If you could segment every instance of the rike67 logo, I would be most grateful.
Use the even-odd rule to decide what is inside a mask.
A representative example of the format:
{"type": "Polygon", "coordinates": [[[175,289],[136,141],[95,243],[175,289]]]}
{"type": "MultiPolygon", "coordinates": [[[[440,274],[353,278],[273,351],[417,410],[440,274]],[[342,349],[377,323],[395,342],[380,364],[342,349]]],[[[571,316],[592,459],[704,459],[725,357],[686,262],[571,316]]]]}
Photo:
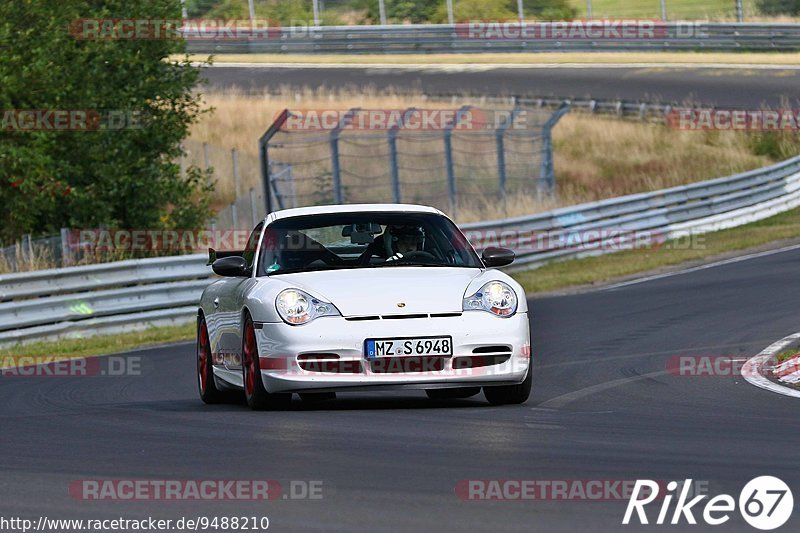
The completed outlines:
{"type": "MultiPolygon", "coordinates": [[[[703,502],[709,496],[705,494],[690,496],[691,479],[679,485],[675,480],[667,484],[667,492],[661,503],[655,523],[659,525],[698,524],[694,513],[698,513],[706,524],[715,526],[725,524],[737,508],[737,502],[732,495],[724,494],[717,495],[703,502]],[[671,509],[673,499],[676,499],[675,508],[671,509]]],[[[749,481],[740,492],[738,499],[738,511],[749,525],[760,530],[773,530],[785,524],[793,512],[793,495],[788,485],[778,478],[771,476],[760,476],[749,481]]],[[[651,524],[652,514],[648,517],[645,507],[659,497],[658,482],[651,480],[637,480],[627,506],[622,524],[626,525],[637,522],[643,525],[651,524]]]]}

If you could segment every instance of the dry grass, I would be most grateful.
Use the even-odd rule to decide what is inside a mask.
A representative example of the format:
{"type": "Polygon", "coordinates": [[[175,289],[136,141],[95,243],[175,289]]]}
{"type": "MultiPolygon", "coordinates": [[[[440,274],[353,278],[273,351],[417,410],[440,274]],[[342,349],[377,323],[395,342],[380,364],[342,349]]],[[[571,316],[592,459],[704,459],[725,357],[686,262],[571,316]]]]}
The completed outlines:
{"type": "MultiPolygon", "coordinates": [[[[676,131],[657,124],[622,121],[614,118],[574,113],[564,117],[554,130],[554,150],[558,201],[540,202],[529,195],[510,197],[506,206],[497,206],[497,201],[459,205],[457,221],[462,222],[528,214],[562,206],[632,193],[653,190],[753,169],[770,163],[770,159],[752,155],[746,134],[731,132],[702,132],[676,131]]],[[[194,126],[186,145],[190,152],[190,161],[202,165],[202,143],[208,143],[210,160],[218,178],[216,206],[224,206],[234,198],[234,184],[231,175],[231,148],[238,148],[241,179],[240,191],[260,187],[257,139],[283,108],[306,109],[334,108],[395,109],[413,106],[426,107],[421,96],[389,94],[374,91],[360,94],[322,90],[286,90],[278,93],[255,96],[234,92],[206,95],[206,102],[216,109],[194,126]]],[[[470,100],[466,99],[446,106],[455,108],[470,100]]],[[[420,198],[408,198],[414,201],[424,201],[424,195],[420,198]]]]}
{"type": "Polygon", "coordinates": [[[27,250],[24,249],[22,244],[18,242],[14,246],[14,255],[13,260],[8,259],[5,254],[0,253],[0,274],[15,272],[27,272],[59,267],[53,256],[52,252],[49,248],[33,245],[27,250]]]}
{"type": "Polygon", "coordinates": [[[761,167],[771,162],[768,158],[752,155],[746,135],[734,132],[677,131],[660,125],[621,121],[613,118],[574,114],[565,116],[554,130],[554,159],[560,199],[570,204],[675,186],[761,167]]]}

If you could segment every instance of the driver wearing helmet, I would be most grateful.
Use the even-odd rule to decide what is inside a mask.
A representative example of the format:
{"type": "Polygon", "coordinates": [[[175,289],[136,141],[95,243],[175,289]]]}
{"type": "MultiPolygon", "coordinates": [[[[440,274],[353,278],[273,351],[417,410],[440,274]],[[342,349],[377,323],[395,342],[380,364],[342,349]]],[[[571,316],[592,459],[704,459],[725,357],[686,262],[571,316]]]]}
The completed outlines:
{"type": "Polygon", "coordinates": [[[393,261],[401,259],[405,255],[412,252],[423,250],[424,246],[424,233],[421,228],[414,226],[388,226],[385,231],[383,237],[383,241],[385,249],[386,261],[393,261]]]}

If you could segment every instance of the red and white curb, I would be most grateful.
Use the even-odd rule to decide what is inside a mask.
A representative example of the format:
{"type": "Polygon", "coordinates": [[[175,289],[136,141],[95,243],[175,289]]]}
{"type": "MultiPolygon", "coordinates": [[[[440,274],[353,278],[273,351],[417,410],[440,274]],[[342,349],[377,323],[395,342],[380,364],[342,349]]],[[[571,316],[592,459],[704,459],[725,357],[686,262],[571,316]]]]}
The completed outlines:
{"type": "Polygon", "coordinates": [[[773,376],[783,383],[792,384],[796,384],[800,383],[800,353],[776,366],[773,370],[773,376]]]}
{"type": "Polygon", "coordinates": [[[772,369],[767,368],[773,357],[779,353],[785,348],[800,338],[800,332],[782,338],[769,346],[760,353],[747,361],[742,368],[742,374],[745,380],[751,384],[770,391],[788,396],[800,398],[800,390],[781,385],[770,380],[765,375],[768,371],[777,372],[781,369],[786,371],[785,376],[792,380],[792,375],[796,381],[788,381],[777,375],[780,380],[787,383],[800,383],[800,356],[794,357],[772,369]]]}

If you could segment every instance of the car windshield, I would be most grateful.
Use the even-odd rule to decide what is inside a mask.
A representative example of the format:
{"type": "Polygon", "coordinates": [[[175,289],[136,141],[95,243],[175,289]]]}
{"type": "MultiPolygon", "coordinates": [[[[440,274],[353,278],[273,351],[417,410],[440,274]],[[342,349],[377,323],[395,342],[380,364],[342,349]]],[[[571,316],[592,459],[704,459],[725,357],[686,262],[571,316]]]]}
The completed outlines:
{"type": "Polygon", "coordinates": [[[268,226],[263,237],[258,269],[261,276],[297,272],[346,269],[414,266],[483,268],[482,263],[460,230],[446,216],[430,213],[375,212],[371,213],[342,213],[298,216],[278,220],[268,226]]]}

